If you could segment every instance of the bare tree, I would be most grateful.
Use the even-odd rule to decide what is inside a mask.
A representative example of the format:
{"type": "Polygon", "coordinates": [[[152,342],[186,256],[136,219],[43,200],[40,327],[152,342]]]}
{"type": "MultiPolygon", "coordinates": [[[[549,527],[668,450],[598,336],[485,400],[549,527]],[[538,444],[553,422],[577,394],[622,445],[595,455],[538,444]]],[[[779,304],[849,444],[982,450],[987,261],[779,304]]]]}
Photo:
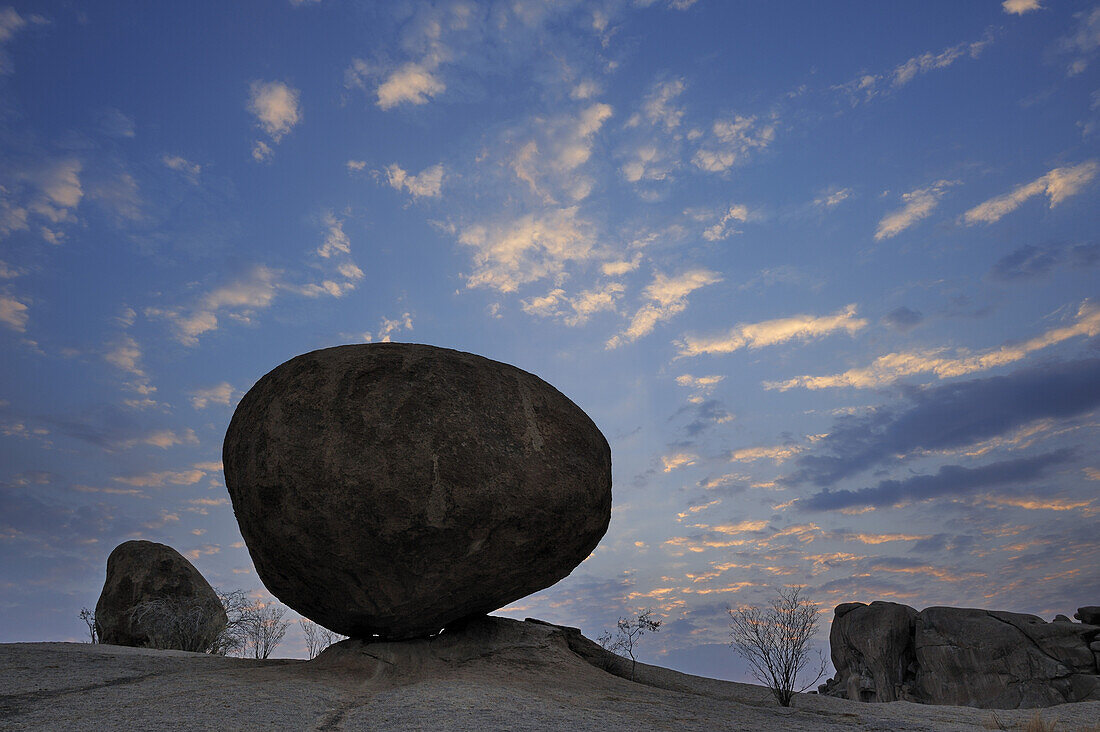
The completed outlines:
{"type": "Polygon", "coordinates": [[[625,652],[631,660],[631,670],[630,681],[634,680],[636,665],[635,649],[639,640],[646,632],[658,632],[663,621],[651,619],[653,609],[646,609],[634,619],[620,617],[617,624],[617,631],[614,637],[609,632],[605,632],[599,639],[599,644],[609,651],[620,654],[625,652]]]}
{"type": "Polygon", "coordinates": [[[809,670],[816,673],[809,682],[799,686],[799,678],[811,660],[811,642],[818,628],[818,605],[801,596],[801,587],[788,587],[779,590],[771,602],[770,608],[745,607],[735,610],[728,607],[732,640],[730,645],[748,662],[753,677],[769,688],[781,706],[789,707],[795,693],[801,693],[817,683],[826,672],[826,660],[821,651],[817,649],[817,661],[809,670]]]}
{"type": "Polygon", "coordinates": [[[217,591],[218,597],[227,615],[227,625],[220,631],[209,650],[211,654],[223,656],[237,654],[243,654],[247,645],[247,611],[252,607],[244,591],[240,589],[226,592],[217,591]]]}
{"type": "Polygon", "coordinates": [[[259,603],[245,610],[244,625],[248,654],[257,659],[267,659],[282,640],[289,625],[289,621],[282,620],[287,608],[275,603],[259,603]]]}
{"type": "Polygon", "coordinates": [[[99,642],[98,635],[95,623],[95,615],[94,611],[86,607],[85,607],[80,611],[79,618],[86,623],[90,639],[90,643],[95,644],[99,642]]]}
{"type": "Polygon", "coordinates": [[[305,637],[308,655],[311,661],[329,646],[338,640],[342,640],[346,637],[336,633],[310,620],[302,618],[299,622],[305,637]]]}

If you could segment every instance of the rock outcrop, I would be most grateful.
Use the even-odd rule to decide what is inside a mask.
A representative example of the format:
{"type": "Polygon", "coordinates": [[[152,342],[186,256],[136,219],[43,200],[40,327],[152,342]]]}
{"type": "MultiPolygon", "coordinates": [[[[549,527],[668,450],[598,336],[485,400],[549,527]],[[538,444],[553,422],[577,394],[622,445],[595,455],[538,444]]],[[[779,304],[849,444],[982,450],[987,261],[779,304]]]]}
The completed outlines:
{"type": "Polygon", "coordinates": [[[486,613],[561,580],[595,548],[611,520],[611,455],[606,439],[583,411],[549,384],[518,368],[475,355],[425,345],[384,343],[335,347],[297,356],[264,376],[240,401],[226,435],[223,451],[225,477],[241,532],[262,581],[283,604],[343,635],[397,640],[427,636],[460,619],[486,613]]]}
{"type": "Polygon", "coordinates": [[[163,544],[146,541],[127,541],[116,547],[108,557],[105,583],[95,610],[96,629],[100,643],[140,647],[172,648],[189,651],[202,651],[209,647],[227,623],[227,615],[216,593],[197,569],[175,549],[163,544]]]}
{"type": "MultiPolygon", "coordinates": [[[[1100,656],[1092,648],[1100,635],[1100,625],[1059,621],[1048,623],[1034,615],[966,608],[932,607],[919,612],[907,606],[888,602],[874,602],[869,605],[849,603],[837,606],[830,634],[831,656],[837,675],[819,689],[824,694],[861,701],[906,701],[991,708],[1043,707],[1067,702],[1100,701],[1100,656]]],[[[1087,608],[1080,609],[1077,617],[1089,617],[1087,608]]]]}

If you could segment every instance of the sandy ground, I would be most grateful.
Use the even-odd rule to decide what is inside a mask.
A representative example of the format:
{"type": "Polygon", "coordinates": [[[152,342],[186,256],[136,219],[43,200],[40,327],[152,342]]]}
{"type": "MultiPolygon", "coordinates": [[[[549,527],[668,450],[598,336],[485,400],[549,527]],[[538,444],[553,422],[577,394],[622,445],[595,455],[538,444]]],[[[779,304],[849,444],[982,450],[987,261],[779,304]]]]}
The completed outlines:
{"type": "MultiPolygon", "coordinates": [[[[764,687],[696,677],[639,663],[635,682],[600,669],[577,654],[557,627],[505,620],[466,639],[458,636],[397,644],[364,644],[353,640],[331,648],[314,661],[234,659],[181,652],[74,643],[0,643],[0,730],[282,730],[656,730],[935,730],[1023,729],[1037,710],[985,710],[904,703],[869,704],[801,694],[790,709],[779,708],[764,687]]],[[[1100,730],[1100,701],[1041,709],[1044,721],[1057,720],[1057,731],[1100,730]]]]}

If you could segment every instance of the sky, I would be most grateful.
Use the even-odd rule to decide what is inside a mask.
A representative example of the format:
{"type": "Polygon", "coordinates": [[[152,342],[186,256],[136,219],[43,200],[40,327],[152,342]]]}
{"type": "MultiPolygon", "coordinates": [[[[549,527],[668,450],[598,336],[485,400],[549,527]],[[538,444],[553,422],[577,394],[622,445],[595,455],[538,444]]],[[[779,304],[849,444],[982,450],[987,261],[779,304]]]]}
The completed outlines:
{"type": "MultiPolygon", "coordinates": [[[[238,532],[220,469],[221,442],[237,400],[268,370],[300,353],[345,343],[408,341],[459,349],[520,366],[552,384],[589,413],[613,449],[613,520],[599,547],[567,579],[500,612],[579,627],[591,638],[649,607],[664,626],[641,643],[641,659],[710,677],[745,678],[729,642],[727,608],[764,603],[782,586],[798,585],[822,607],[821,641],[836,603],[879,600],[1054,614],[1097,603],[1100,584],[1100,204],[1100,3],[1051,0],[767,3],[712,0],[440,0],[436,3],[303,0],[76,3],[46,0],[0,7],[0,642],[83,639],[79,609],[96,605],[109,551],[128,538],[165,542],[185,554],[214,586],[267,598],[238,532]]],[[[301,656],[305,645],[294,627],[278,653],[301,656]]]]}

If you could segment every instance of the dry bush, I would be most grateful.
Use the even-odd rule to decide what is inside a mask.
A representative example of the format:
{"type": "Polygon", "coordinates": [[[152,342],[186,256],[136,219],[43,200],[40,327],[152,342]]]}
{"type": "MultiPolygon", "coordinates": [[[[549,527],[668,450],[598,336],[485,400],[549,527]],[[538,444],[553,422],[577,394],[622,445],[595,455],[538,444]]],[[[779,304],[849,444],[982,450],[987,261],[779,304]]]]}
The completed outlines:
{"type": "Polygon", "coordinates": [[[168,597],[150,599],[137,604],[130,612],[131,621],[147,635],[149,647],[160,649],[171,649],[195,652],[209,652],[217,640],[219,630],[211,622],[211,609],[209,603],[191,598],[168,597]]]}
{"type": "MultiPolygon", "coordinates": [[[[605,632],[599,639],[600,645],[606,650],[619,656],[625,652],[631,660],[631,667],[630,680],[634,681],[636,665],[635,649],[640,639],[646,632],[658,632],[663,621],[651,619],[653,609],[646,609],[634,619],[620,617],[617,624],[617,634],[613,637],[609,632],[605,632]]],[[[614,658],[604,659],[607,666],[605,670],[611,670],[615,664],[614,658]]]]}
{"type": "Polygon", "coordinates": [[[1040,712],[1036,711],[1032,717],[1023,728],[1023,732],[1054,732],[1057,723],[1057,719],[1053,719],[1048,722],[1043,719],[1040,712]]]}

